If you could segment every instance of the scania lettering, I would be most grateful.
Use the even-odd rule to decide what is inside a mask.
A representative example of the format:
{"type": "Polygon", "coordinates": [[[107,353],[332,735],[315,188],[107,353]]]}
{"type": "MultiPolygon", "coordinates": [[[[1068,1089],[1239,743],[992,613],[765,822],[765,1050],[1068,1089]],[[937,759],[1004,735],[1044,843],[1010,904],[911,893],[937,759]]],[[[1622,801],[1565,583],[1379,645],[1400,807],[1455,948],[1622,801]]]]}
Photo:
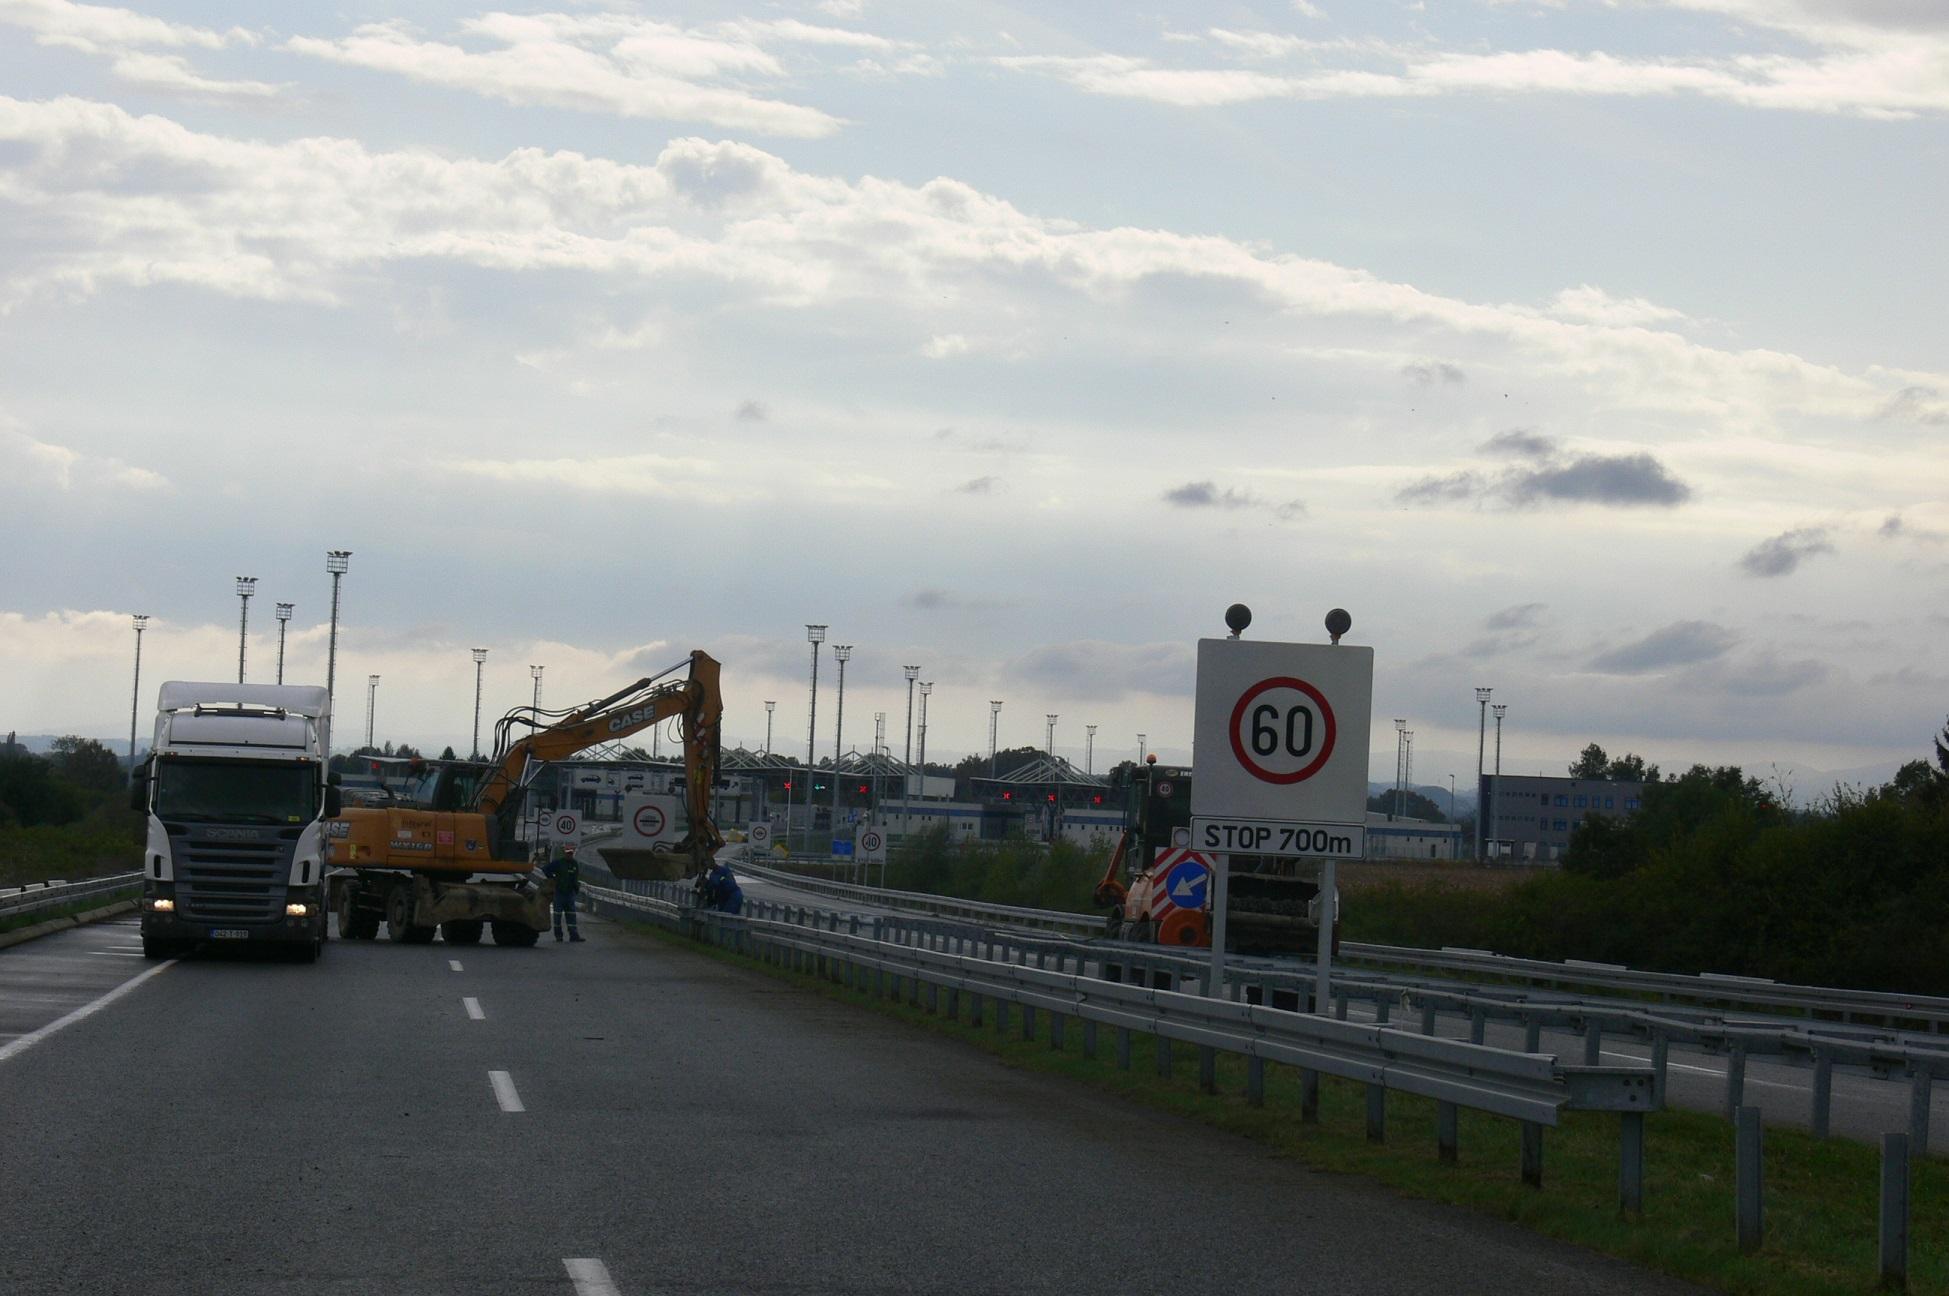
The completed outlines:
{"type": "Polygon", "coordinates": [[[326,939],[325,887],[326,819],[338,811],[338,794],[327,778],[329,704],[324,687],[170,681],[160,689],[152,754],[134,773],[130,804],[148,817],[139,921],[145,957],[174,957],[205,941],[263,943],[281,947],[303,962],[317,959],[326,939]]]}

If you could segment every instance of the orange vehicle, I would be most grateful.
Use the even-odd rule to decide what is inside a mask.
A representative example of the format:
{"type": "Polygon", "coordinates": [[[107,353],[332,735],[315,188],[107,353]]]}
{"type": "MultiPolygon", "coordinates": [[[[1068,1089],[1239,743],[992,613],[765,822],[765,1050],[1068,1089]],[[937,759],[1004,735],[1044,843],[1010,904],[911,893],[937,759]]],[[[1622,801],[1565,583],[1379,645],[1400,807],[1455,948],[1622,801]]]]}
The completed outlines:
{"type": "Polygon", "coordinates": [[[1310,953],[1318,926],[1318,877],[1302,876],[1298,861],[1258,856],[1213,856],[1189,850],[1191,769],[1158,765],[1154,755],[1129,776],[1128,824],[1093,895],[1108,910],[1104,934],[1112,939],[1209,949],[1212,938],[1212,871],[1222,862],[1228,870],[1228,948],[1235,952],[1274,955],[1310,953]]]}
{"type": "Polygon", "coordinates": [[[717,780],[722,709],[719,662],[698,650],[688,655],[686,680],[659,682],[685,664],[563,713],[518,707],[497,723],[495,755],[491,762],[423,762],[403,791],[383,806],[347,807],[327,825],[334,871],[328,879],[330,908],[338,917],[341,938],[371,939],[383,921],[394,940],[424,944],[438,932],[450,943],[475,944],[489,928],[498,944],[532,945],[548,926],[549,883],[535,874],[528,848],[518,837],[527,789],[542,766],[673,718],[679,719],[685,759],[688,832],[672,851],[655,858],[604,858],[613,873],[629,878],[674,877],[703,870],[724,841],[712,819],[710,799],[717,780]]]}

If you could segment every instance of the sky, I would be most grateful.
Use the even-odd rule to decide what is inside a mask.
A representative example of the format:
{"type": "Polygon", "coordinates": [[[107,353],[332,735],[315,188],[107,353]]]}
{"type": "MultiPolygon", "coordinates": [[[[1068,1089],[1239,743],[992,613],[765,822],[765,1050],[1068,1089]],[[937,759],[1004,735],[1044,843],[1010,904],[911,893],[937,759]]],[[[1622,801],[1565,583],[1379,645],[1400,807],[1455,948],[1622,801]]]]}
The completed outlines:
{"type": "Polygon", "coordinates": [[[1832,777],[1879,778],[1923,752],[1949,710],[1949,240],[1949,9],[1931,0],[1318,0],[1113,6],[840,0],[714,5],[424,3],[408,21],[362,1],[308,10],[197,0],[127,8],[52,0],[0,1],[0,728],[108,736],[128,730],[135,614],[145,614],[142,708],[162,680],[235,674],[239,575],[253,575],[248,675],[275,677],[275,602],[292,602],[286,680],[323,682],[330,596],[324,551],[347,548],[337,663],[340,746],[364,733],[367,675],[378,675],[375,736],[430,747],[471,744],[474,647],[486,647],[485,722],[528,697],[539,664],[545,705],[594,698],[702,648],[724,661],[728,739],[783,750],[805,750],[810,656],[804,625],[822,623],[817,749],[871,747],[875,711],[903,751],[909,663],[930,683],[928,756],[985,750],[993,698],[1003,746],[1053,743],[1100,770],[1138,749],[1190,759],[1195,642],[1245,601],[1255,638],[1317,642],[1335,605],[1376,653],[1374,776],[1392,778],[1395,716],[1413,728],[1418,783],[1473,770],[1480,686],[1505,705],[1504,768],[1557,773],[1590,740],[1664,764],[1739,762],[1804,794],[1832,777]],[[833,643],[850,643],[843,735],[835,735],[833,643]]]}

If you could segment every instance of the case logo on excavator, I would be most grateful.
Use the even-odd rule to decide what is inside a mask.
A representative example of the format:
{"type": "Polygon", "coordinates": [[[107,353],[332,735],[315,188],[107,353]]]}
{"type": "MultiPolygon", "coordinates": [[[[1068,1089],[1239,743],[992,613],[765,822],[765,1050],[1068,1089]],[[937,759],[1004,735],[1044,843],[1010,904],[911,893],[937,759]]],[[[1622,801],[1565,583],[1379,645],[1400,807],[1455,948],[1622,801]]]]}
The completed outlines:
{"type": "Polygon", "coordinates": [[[652,717],[654,712],[654,706],[644,706],[613,718],[608,722],[607,731],[613,733],[623,728],[636,725],[652,717]]]}

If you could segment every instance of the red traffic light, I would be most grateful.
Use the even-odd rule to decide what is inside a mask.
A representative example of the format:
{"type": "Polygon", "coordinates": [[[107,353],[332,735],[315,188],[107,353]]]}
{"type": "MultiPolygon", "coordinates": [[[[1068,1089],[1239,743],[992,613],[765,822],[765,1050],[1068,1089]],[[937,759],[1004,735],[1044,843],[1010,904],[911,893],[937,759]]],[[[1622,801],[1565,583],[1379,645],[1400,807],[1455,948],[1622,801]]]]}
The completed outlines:
{"type": "Polygon", "coordinates": [[[1103,797],[1099,794],[1092,796],[1092,804],[1100,805],[1103,801],[1103,797]]]}
{"type": "Polygon", "coordinates": [[[793,789],[794,783],[790,780],[786,780],[783,785],[785,790],[789,791],[793,789]]]}
{"type": "Polygon", "coordinates": [[[869,791],[869,787],[865,784],[859,784],[857,790],[859,795],[866,795],[869,791]]]}
{"type": "Polygon", "coordinates": [[[1005,801],[1012,801],[1012,791],[1005,790],[1002,794],[1002,799],[1005,801]]]}
{"type": "Polygon", "coordinates": [[[1057,798],[1057,794],[1051,793],[1047,795],[1047,800],[1052,803],[1056,802],[1057,798]]]}

